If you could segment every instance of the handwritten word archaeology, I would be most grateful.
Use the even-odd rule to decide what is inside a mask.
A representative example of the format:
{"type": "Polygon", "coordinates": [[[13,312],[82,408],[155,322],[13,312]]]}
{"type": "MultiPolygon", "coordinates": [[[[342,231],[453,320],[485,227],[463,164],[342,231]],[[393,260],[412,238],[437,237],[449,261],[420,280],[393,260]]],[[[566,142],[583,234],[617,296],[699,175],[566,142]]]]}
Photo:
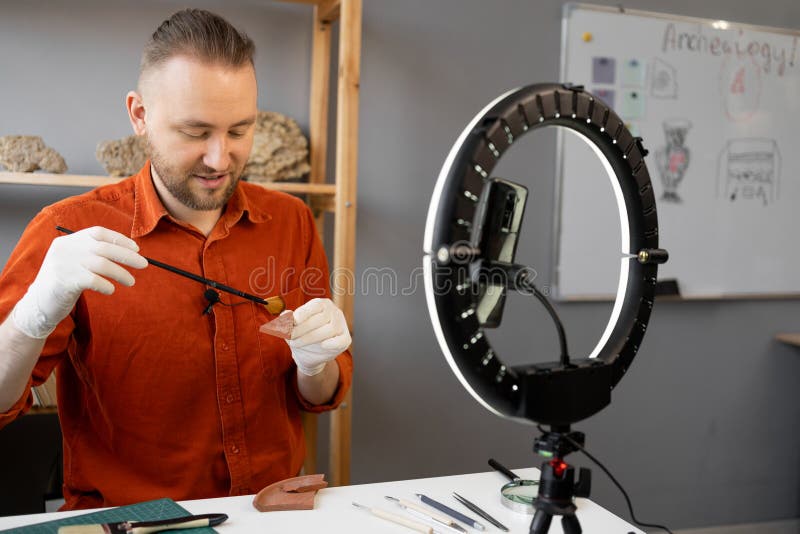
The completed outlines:
{"type": "Polygon", "coordinates": [[[798,40],[796,36],[792,38],[791,46],[777,46],[762,39],[748,37],[743,30],[711,30],[722,35],[707,35],[703,33],[704,25],[698,25],[692,31],[678,31],[674,23],[670,23],[665,27],[662,43],[662,52],[677,52],[684,51],[715,56],[730,56],[740,59],[751,57],[755,63],[761,67],[765,73],[770,73],[773,67],[778,76],[783,76],[786,70],[788,57],[788,67],[794,67],[796,56],[798,40]]]}

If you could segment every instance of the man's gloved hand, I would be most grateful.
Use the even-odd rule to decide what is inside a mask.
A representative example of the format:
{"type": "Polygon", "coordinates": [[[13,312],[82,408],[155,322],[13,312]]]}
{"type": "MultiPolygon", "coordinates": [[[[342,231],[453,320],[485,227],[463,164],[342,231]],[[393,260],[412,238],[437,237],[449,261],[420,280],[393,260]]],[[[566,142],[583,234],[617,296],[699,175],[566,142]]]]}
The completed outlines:
{"type": "Polygon", "coordinates": [[[45,339],[70,312],[85,288],[109,295],[114,292],[114,286],[107,278],[126,286],[134,285],[134,277],[118,263],[139,269],[148,266],[147,260],[138,253],[139,247],[134,241],[119,233],[102,227],[93,227],[54,239],[47,252],[39,272],[23,297],[12,310],[12,318],[17,328],[31,338],[45,339]]]}
{"type": "Polygon", "coordinates": [[[293,311],[295,325],[292,334],[292,338],[286,341],[291,349],[292,355],[301,373],[311,376],[321,373],[327,362],[333,359],[348,348],[352,341],[344,315],[330,299],[315,298],[293,311]]]}

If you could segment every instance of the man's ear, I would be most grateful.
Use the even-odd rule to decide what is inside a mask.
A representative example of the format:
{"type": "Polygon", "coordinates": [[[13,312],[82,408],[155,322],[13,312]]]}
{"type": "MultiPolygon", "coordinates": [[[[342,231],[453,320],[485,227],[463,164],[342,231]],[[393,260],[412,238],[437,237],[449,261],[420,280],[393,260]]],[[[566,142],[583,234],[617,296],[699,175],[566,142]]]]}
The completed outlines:
{"type": "Polygon", "coordinates": [[[145,125],[146,121],[145,120],[146,112],[142,97],[137,91],[130,91],[126,97],[126,106],[131,124],[136,135],[144,135],[146,131],[145,125]]]}

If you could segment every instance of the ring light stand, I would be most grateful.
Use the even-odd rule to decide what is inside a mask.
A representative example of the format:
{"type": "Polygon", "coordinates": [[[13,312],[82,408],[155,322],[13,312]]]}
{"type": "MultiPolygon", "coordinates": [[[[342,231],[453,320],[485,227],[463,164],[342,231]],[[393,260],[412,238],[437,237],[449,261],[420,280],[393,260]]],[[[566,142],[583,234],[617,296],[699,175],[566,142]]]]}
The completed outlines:
{"type": "Polygon", "coordinates": [[[658,229],[655,199],[644,158],[647,153],[640,138],[634,138],[617,115],[601,101],[578,86],[558,84],[535,84],[508,92],[494,100],[471,121],[448,154],[433,192],[425,230],[423,268],[428,309],[440,348],[459,381],[476,400],[496,415],[551,426],[534,444],[534,451],[550,460],[544,462],[531,532],[546,533],[553,515],[561,515],[566,534],[582,532],[575,513],[574,496],[589,496],[590,470],[581,467],[579,479],[574,482],[574,470],[562,458],[583,446],[584,434],[570,431],[570,425],[593,415],[610,403],[611,391],[628,369],[642,342],[654,300],[658,264],[667,260],[667,252],[658,248],[658,229]],[[553,363],[507,366],[486,340],[484,329],[497,327],[501,323],[507,290],[536,295],[555,319],[555,311],[533,284],[531,268],[513,263],[528,191],[524,186],[490,175],[504,152],[527,131],[555,125],[572,131],[588,143],[602,161],[615,194],[620,220],[622,251],[618,289],[611,316],[597,346],[587,358],[570,359],[559,321],[562,357],[553,363]]]}

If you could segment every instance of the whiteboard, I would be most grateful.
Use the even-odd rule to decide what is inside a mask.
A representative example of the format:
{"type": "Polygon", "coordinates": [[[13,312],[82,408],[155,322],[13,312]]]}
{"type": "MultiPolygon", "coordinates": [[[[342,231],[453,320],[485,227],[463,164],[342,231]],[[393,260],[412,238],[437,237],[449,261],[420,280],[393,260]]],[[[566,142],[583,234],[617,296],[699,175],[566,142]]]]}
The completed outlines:
{"type": "MultiPolygon", "coordinates": [[[[701,298],[800,295],[800,61],[799,32],[719,21],[581,4],[568,4],[564,7],[561,81],[581,85],[611,106],[650,152],[646,160],[657,201],[660,246],[670,252],[669,262],[659,268],[659,279],[676,279],[684,298],[701,298]]],[[[567,132],[559,133],[555,296],[565,300],[614,298],[617,287],[621,249],[618,212],[608,179],[598,178],[599,163],[581,140],[567,132]]]]}

